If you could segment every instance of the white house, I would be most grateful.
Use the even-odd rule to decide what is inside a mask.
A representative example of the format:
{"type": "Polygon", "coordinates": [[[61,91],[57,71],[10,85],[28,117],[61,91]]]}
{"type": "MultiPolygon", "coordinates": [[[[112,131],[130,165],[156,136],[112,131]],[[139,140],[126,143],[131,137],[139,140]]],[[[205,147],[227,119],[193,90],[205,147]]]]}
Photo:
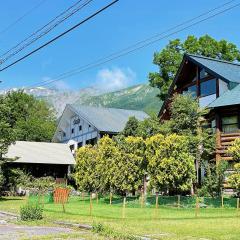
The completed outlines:
{"type": "Polygon", "coordinates": [[[139,120],[143,120],[149,116],[145,112],[141,111],[120,109],[112,108],[107,108],[87,106],[71,104],[67,104],[65,108],[60,119],[55,133],[53,138],[53,142],[67,143],[74,154],[76,149],[87,144],[95,144],[103,135],[107,135],[111,136],[115,135],[123,130],[130,116],[135,116],[139,120]]]}

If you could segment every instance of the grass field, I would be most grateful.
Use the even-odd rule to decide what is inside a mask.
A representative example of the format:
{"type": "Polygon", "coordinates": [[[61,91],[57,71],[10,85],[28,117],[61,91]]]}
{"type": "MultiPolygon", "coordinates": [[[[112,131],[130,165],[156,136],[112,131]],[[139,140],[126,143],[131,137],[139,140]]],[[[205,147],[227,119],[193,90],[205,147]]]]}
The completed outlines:
{"type": "MultiPolygon", "coordinates": [[[[92,216],[89,215],[89,203],[88,199],[82,200],[81,197],[71,197],[69,201],[66,205],[66,212],[62,213],[62,206],[51,203],[44,204],[44,220],[37,223],[40,224],[50,224],[56,220],[61,220],[79,223],[100,223],[112,229],[117,232],[142,236],[149,236],[153,239],[180,240],[184,239],[191,240],[199,239],[204,240],[208,239],[221,240],[240,240],[240,215],[233,206],[229,205],[225,208],[215,207],[199,209],[199,213],[197,219],[195,216],[195,209],[190,207],[183,207],[179,208],[161,204],[157,210],[152,206],[148,205],[142,208],[137,200],[127,203],[125,211],[125,218],[123,218],[122,207],[120,199],[112,202],[115,204],[109,205],[106,200],[100,200],[98,204],[93,200],[93,209],[92,216]]],[[[19,208],[28,201],[24,198],[9,198],[0,199],[0,210],[15,212],[19,212],[19,208]]]]}

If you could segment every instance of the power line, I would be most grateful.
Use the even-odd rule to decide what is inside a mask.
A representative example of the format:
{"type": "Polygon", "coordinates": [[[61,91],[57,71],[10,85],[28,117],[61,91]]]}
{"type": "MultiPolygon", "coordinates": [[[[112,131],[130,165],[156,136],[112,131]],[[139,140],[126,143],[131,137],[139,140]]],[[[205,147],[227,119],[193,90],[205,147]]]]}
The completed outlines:
{"type": "Polygon", "coordinates": [[[230,1],[222,5],[204,13],[198,16],[186,21],[159,34],[153,36],[130,46],[119,51],[111,54],[105,57],[99,59],[93,62],[80,67],[74,69],[70,71],[63,73],[59,75],[55,78],[51,80],[42,81],[36,84],[30,86],[43,86],[48,85],[50,84],[83,72],[88,70],[99,66],[119,58],[146,47],[155,43],[161,40],[169,37],[175,34],[185,30],[203,22],[215,17],[228,11],[239,6],[240,6],[240,3],[236,4],[214,14],[207,17],[194,22],[193,24],[191,22],[199,18],[215,11],[230,3],[234,2],[235,1],[230,1]],[[179,26],[182,26],[186,24],[186,23],[191,23],[188,25],[177,30],[173,32],[171,32],[173,30],[179,28],[179,26]],[[170,32],[169,34],[166,33],[170,32]]]}
{"type": "Polygon", "coordinates": [[[42,5],[46,0],[43,0],[41,1],[36,5],[32,8],[26,12],[21,16],[11,23],[6,27],[2,30],[0,31],[0,35],[4,34],[6,32],[14,26],[23,19],[31,13],[42,5]]]}
{"type": "Polygon", "coordinates": [[[0,68],[0,72],[1,72],[16,64],[21,61],[28,57],[37,52],[43,48],[49,45],[73,30],[91,19],[105,10],[120,0],[116,0],[112,2],[99,10],[93,14],[83,20],[69,29],[58,35],[52,39],[34,50],[27,54],[1,69],[0,68]]]}
{"type": "Polygon", "coordinates": [[[79,11],[91,2],[94,0],[86,0],[83,4],[79,5],[83,0],[80,0],[63,12],[57,16],[52,20],[39,29],[35,32],[7,51],[3,54],[1,55],[0,64],[2,64],[12,57],[19,53],[20,52],[24,49],[32,44],[47,34],[55,28],[73,15],[79,11]],[[33,36],[38,35],[35,37],[33,36]],[[8,55],[6,54],[11,53],[8,55]],[[26,41],[29,40],[28,42],[26,41]]]}

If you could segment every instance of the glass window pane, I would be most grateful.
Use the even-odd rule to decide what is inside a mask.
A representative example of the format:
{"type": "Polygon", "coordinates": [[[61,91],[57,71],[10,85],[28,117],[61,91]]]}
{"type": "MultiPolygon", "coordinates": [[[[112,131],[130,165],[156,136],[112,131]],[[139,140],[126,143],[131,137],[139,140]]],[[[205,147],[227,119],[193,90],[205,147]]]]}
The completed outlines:
{"type": "Polygon", "coordinates": [[[233,133],[238,131],[238,124],[231,124],[229,125],[223,125],[222,129],[224,133],[233,133]]]}
{"type": "Polygon", "coordinates": [[[223,125],[228,124],[233,124],[238,123],[238,116],[229,116],[227,117],[223,117],[222,119],[222,123],[223,125]]]}
{"type": "Polygon", "coordinates": [[[214,94],[216,94],[216,79],[214,79],[207,81],[203,82],[200,84],[200,88],[201,96],[206,96],[214,94]]]}
{"type": "Polygon", "coordinates": [[[202,79],[210,75],[204,70],[206,69],[201,69],[200,72],[200,79],[202,79]]]}
{"type": "Polygon", "coordinates": [[[198,96],[197,95],[197,86],[195,85],[191,85],[193,86],[188,87],[183,90],[183,94],[186,93],[184,94],[189,93],[194,97],[198,96]]]}

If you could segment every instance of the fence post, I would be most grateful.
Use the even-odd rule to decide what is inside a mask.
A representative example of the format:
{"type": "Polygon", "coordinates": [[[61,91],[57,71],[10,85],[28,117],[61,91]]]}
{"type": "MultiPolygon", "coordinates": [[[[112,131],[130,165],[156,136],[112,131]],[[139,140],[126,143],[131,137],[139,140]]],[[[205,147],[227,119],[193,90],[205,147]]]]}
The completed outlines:
{"type": "Polygon", "coordinates": [[[112,205],[112,192],[110,192],[110,201],[109,199],[110,203],[109,201],[110,205],[112,205]]]}
{"type": "Polygon", "coordinates": [[[124,196],[123,203],[122,216],[123,220],[125,217],[125,212],[126,200],[126,196],[124,196]]]}
{"type": "Polygon", "coordinates": [[[92,193],[90,193],[90,216],[92,216],[92,193]]]}
{"type": "Polygon", "coordinates": [[[224,208],[224,195],[222,193],[221,198],[221,207],[224,208]]]}
{"type": "Polygon", "coordinates": [[[180,207],[180,195],[178,195],[178,202],[177,205],[179,209],[180,207]]]}
{"type": "Polygon", "coordinates": [[[81,194],[82,198],[82,202],[84,199],[84,194],[83,190],[81,194]]]}
{"type": "Polygon", "coordinates": [[[98,199],[99,201],[98,196],[98,192],[96,192],[96,202],[98,205],[98,199]]]}
{"type": "Polygon", "coordinates": [[[240,200],[239,202],[239,198],[237,198],[237,217],[239,213],[239,206],[240,208],[239,204],[240,200]]]}
{"type": "Polygon", "coordinates": [[[141,208],[143,208],[144,204],[144,190],[142,188],[141,193],[141,208]]]}
{"type": "Polygon", "coordinates": [[[158,194],[160,193],[156,192],[156,209],[158,209],[158,194]]]}
{"type": "Polygon", "coordinates": [[[196,202],[195,215],[196,219],[198,217],[199,209],[199,199],[200,198],[196,197],[196,202]]]}

